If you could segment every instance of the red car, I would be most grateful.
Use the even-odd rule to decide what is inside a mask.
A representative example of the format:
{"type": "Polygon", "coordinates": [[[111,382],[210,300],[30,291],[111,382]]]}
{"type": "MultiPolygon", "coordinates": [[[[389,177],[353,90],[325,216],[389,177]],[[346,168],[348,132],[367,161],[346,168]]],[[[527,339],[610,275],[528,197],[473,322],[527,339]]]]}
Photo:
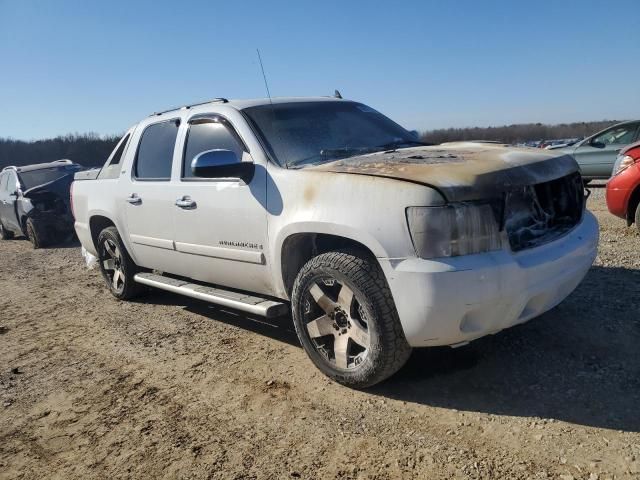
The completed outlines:
{"type": "Polygon", "coordinates": [[[637,227],[640,229],[640,208],[638,208],[640,201],[640,142],[629,145],[621,150],[613,170],[613,175],[607,183],[606,190],[606,199],[608,208],[611,213],[626,220],[629,226],[635,221],[637,227]]]}

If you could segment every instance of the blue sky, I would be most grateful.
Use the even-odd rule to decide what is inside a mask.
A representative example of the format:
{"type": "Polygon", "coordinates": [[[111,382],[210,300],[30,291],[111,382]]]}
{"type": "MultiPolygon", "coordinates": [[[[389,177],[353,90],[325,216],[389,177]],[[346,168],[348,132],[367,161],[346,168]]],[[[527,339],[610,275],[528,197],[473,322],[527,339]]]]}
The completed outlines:
{"type": "Polygon", "coordinates": [[[327,1],[115,1],[58,1],[0,0],[0,137],[32,139],[74,132],[118,133],[155,110],[214,97],[247,98],[266,96],[255,49],[260,47],[272,95],[329,95],[338,87],[344,97],[368,103],[410,129],[495,125],[525,122],[556,122],[640,118],[640,37],[636,23],[638,1],[409,1],[405,2],[327,1]]]}

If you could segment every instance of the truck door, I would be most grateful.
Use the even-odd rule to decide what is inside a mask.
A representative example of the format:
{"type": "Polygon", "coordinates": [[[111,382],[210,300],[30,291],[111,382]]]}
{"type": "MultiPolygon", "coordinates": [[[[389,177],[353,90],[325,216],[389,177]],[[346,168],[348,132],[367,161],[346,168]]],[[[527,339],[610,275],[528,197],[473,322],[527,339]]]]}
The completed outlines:
{"type": "Polygon", "coordinates": [[[180,120],[179,117],[146,125],[140,133],[136,132],[139,142],[134,137],[130,143],[132,147],[137,146],[137,150],[131,147],[126,154],[131,170],[120,177],[118,199],[124,210],[130,247],[136,262],[139,266],[169,271],[174,259],[174,253],[172,216],[175,199],[170,188],[172,166],[180,120]]]}
{"type": "Polygon", "coordinates": [[[176,273],[200,280],[224,286],[268,294],[270,293],[269,269],[266,264],[267,252],[266,165],[256,164],[254,176],[248,183],[238,178],[195,178],[191,170],[191,161],[200,153],[216,149],[221,149],[233,151],[239,161],[251,162],[255,160],[233,124],[226,118],[217,114],[200,114],[190,118],[184,126],[180,161],[173,169],[180,169],[178,181],[173,188],[175,192],[173,210],[175,248],[179,252],[181,271],[176,273]]]}

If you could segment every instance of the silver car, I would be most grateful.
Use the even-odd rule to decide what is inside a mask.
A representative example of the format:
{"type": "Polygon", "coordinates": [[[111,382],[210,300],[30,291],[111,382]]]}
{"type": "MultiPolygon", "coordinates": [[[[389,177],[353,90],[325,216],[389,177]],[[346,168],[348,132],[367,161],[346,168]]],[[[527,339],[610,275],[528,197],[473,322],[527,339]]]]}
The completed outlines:
{"type": "Polygon", "coordinates": [[[593,135],[573,145],[558,150],[572,155],[580,166],[581,172],[585,180],[602,179],[607,179],[611,177],[615,161],[620,150],[627,145],[639,139],[640,133],[640,119],[617,124],[593,135]]]}

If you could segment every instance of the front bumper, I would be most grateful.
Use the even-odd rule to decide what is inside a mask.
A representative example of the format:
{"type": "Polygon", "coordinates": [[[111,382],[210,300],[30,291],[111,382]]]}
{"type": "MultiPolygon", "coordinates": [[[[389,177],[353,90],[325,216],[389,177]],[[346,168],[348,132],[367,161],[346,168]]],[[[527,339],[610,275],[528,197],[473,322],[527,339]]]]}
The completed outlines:
{"type": "Polygon", "coordinates": [[[505,250],[473,255],[433,260],[415,258],[399,260],[379,259],[392,293],[405,335],[410,345],[415,347],[460,344],[527,321],[554,307],[570,294],[583,279],[596,257],[598,241],[598,222],[590,212],[586,211],[582,221],[568,234],[550,243],[516,253],[505,250]]]}

